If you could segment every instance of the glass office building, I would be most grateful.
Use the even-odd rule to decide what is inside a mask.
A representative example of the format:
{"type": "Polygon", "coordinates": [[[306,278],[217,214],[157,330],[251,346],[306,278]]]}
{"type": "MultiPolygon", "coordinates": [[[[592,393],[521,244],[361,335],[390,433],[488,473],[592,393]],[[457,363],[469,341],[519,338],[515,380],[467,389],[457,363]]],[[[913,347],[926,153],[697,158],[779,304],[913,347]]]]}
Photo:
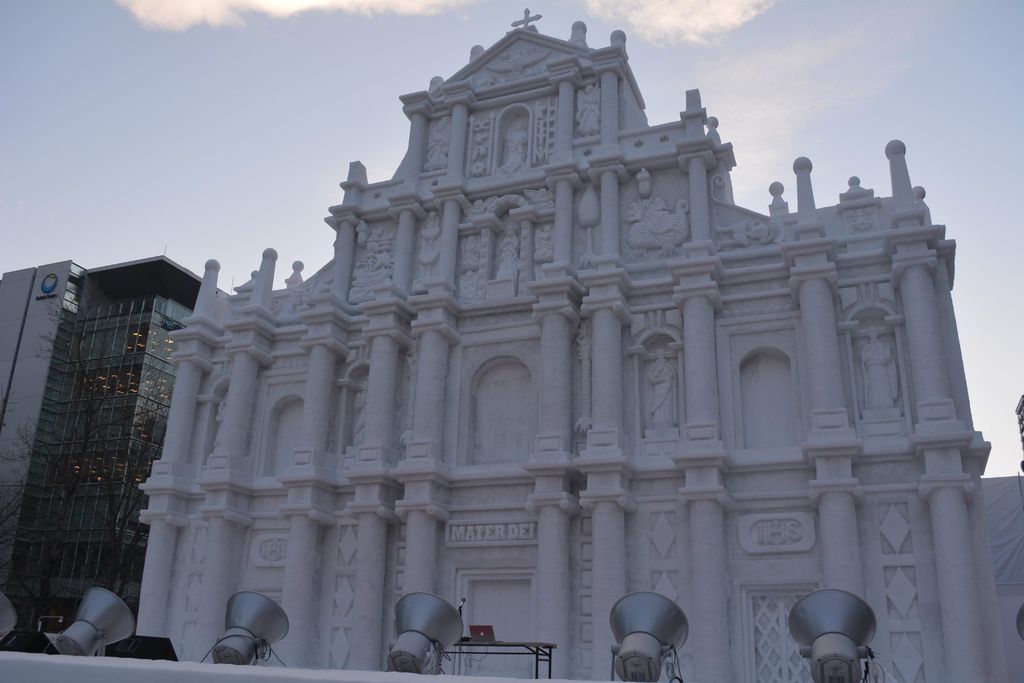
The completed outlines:
{"type": "Polygon", "coordinates": [[[152,462],[160,455],[174,381],[174,367],[169,361],[175,347],[169,336],[191,312],[199,286],[198,278],[163,257],[87,271],[71,263],[62,292],[51,305],[52,329],[41,341],[49,353],[49,362],[33,435],[22,435],[28,453],[4,591],[19,610],[21,626],[57,631],[72,617],[79,598],[89,586],[102,586],[120,595],[135,609],[138,597],[148,530],[137,518],[146,501],[138,486],[148,477],[152,462]]]}

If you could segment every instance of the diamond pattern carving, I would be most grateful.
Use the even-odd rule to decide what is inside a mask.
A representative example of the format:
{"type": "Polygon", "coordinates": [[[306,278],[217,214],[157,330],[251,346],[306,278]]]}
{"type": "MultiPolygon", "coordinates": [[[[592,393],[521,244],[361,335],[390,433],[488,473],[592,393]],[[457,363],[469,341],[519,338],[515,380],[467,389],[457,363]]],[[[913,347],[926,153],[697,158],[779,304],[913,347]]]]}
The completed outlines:
{"type": "Polygon", "coordinates": [[[342,668],[346,665],[350,652],[350,646],[349,641],[344,628],[334,629],[330,650],[331,668],[342,668]]]}
{"type": "Polygon", "coordinates": [[[334,595],[335,611],[335,616],[346,616],[351,608],[354,596],[349,577],[342,576],[337,578],[337,587],[334,595]]]}
{"type": "Polygon", "coordinates": [[[907,540],[910,532],[910,526],[897,505],[888,505],[880,526],[883,539],[889,544],[892,549],[892,553],[898,553],[905,552],[910,549],[904,550],[904,544],[907,540]]]}
{"type": "Polygon", "coordinates": [[[890,640],[894,645],[892,649],[893,668],[897,679],[900,683],[917,683],[921,680],[920,675],[923,659],[918,645],[915,641],[917,634],[903,633],[893,633],[890,640]]]}
{"type": "Polygon", "coordinates": [[[887,582],[886,592],[890,605],[895,608],[897,614],[892,614],[890,609],[890,616],[906,619],[910,616],[909,612],[916,597],[916,587],[911,577],[903,567],[896,567],[890,570],[891,576],[887,582]]]}
{"type": "Polygon", "coordinates": [[[343,564],[350,564],[355,554],[357,545],[356,536],[352,526],[346,526],[342,532],[339,544],[339,555],[343,564]]]}
{"type": "Polygon", "coordinates": [[[676,601],[678,597],[675,587],[672,582],[668,572],[655,572],[660,575],[653,587],[653,592],[663,595],[671,600],[676,601]]]}
{"type": "Polygon", "coordinates": [[[754,638],[754,652],[755,682],[760,683],[788,683],[809,678],[809,666],[799,653],[799,647],[789,634],[787,624],[788,612],[801,595],[795,593],[772,592],[751,595],[754,638]]]}
{"type": "Polygon", "coordinates": [[[671,550],[675,540],[675,533],[668,513],[653,513],[651,518],[655,518],[652,525],[650,536],[651,542],[659,557],[666,558],[671,550]]]}

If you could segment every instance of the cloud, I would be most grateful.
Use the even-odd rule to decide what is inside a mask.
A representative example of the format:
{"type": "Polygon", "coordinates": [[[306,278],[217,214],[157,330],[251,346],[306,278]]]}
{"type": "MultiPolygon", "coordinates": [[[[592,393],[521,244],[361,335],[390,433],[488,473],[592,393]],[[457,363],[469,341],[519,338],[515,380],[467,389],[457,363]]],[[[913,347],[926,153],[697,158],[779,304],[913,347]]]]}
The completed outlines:
{"type": "Polygon", "coordinates": [[[215,27],[244,25],[244,14],[259,13],[276,18],[283,18],[311,10],[336,11],[367,16],[379,14],[432,15],[474,3],[478,0],[116,0],[117,4],[129,10],[141,24],[151,29],[179,31],[204,23],[215,27]]]}
{"type": "Polygon", "coordinates": [[[728,32],[741,26],[772,7],[777,0],[583,0],[588,12],[606,21],[624,23],[632,34],[654,43],[706,43],[728,32]]]}

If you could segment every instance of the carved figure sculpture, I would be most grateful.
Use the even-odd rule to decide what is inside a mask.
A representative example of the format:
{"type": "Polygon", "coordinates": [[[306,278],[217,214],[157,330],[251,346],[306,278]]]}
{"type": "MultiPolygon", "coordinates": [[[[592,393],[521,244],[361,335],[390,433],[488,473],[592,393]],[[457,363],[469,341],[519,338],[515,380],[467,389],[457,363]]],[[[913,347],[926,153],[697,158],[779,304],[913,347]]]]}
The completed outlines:
{"type": "Polygon", "coordinates": [[[461,241],[461,256],[459,268],[459,298],[462,303],[475,303],[478,299],[478,275],[481,264],[479,244],[479,236],[470,234],[461,241]]]}
{"type": "Polygon", "coordinates": [[[518,118],[511,124],[505,134],[503,162],[501,168],[505,173],[512,173],[527,165],[527,156],[528,134],[525,118],[518,118]]]}
{"type": "Polygon", "coordinates": [[[648,425],[654,428],[675,426],[674,413],[674,403],[672,399],[675,383],[675,372],[671,364],[665,359],[665,350],[658,350],[656,356],[647,373],[647,379],[651,387],[651,403],[648,412],[648,425]]]}
{"type": "Polygon", "coordinates": [[[390,233],[382,225],[376,225],[371,229],[362,220],[357,227],[357,242],[366,248],[366,253],[356,265],[353,272],[353,284],[350,296],[350,300],[356,303],[367,300],[372,297],[372,288],[388,279],[391,275],[393,267],[390,251],[392,241],[390,233]]]}
{"type": "Polygon", "coordinates": [[[689,209],[687,200],[682,199],[677,202],[675,213],[668,210],[663,200],[652,196],[652,186],[651,177],[647,169],[642,169],[637,176],[640,199],[632,203],[626,212],[627,232],[627,244],[633,250],[642,253],[655,250],[659,257],[670,257],[689,235],[689,227],[686,213],[689,209]]]}
{"type": "Polygon", "coordinates": [[[353,402],[354,413],[353,416],[352,439],[352,445],[360,445],[363,441],[365,430],[366,385],[365,380],[357,387],[353,402]]]}
{"type": "Polygon", "coordinates": [[[471,125],[472,130],[469,177],[481,177],[489,174],[490,168],[490,161],[491,123],[490,119],[479,119],[473,118],[471,125]]]}
{"type": "Polygon", "coordinates": [[[600,92],[596,84],[590,84],[578,93],[576,118],[580,135],[585,136],[594,135],[600,133],[600,92]]]}
{"type": "Polygon", "coordinates": [[[441,231],[439,216],[437,212],[431,212],[428,216],[420,235],[421,239],[421,245],[417,260],[420,267],[419,276],[421,280],[435,276],[436,265],[439,260],[440,252],[437,246],[437,241],[441,231]]]}
{"type": "Polygon", "coordinates": [[[440,170],[446,168],[447,164],[450,135],[450,118],[447,117],[433,123],[430,127],[425,166],[426,171],[440,170]]]}
{"type": "Polygon", "coordinates": [[[861,352],[861,362],[864,380],[864,392],[865,408],[870,409],[878,408],[883,409],[892,408],[898,395],[898,378],[891,344],[878,338],[879,331],[876,327],[868,329],[869,341],[863,348],[861,352]]]}
{"type": "Polygon", "coordinates": [[[499,244],[498,265],[495,279],[517,279],[519,268],[519,241],[518,236],[514,230],[509,229],[504,232],[499,244]]]}
{"type": "Polygon", "coordinates": [[[553,262],[554,255],[552,237],[552,231],[553,227],[550,223],[539,227],[534,234],[534,249],[533,260],[535,273],[534,275],[535,279],[540,279],[542,272],[542,265],[553,262]]]}

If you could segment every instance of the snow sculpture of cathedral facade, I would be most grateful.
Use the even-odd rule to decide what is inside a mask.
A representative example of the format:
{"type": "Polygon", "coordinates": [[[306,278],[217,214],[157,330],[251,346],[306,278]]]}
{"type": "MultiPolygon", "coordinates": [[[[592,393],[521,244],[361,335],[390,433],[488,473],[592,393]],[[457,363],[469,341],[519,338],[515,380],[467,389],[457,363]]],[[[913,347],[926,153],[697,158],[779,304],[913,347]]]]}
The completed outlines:
{"type": "MultiPolygon", "coordinates": [[[[378,669],[393,629],[393,605],[404,592],[429,591],[466,604],[466,622],[494,624],[499,639],[554,641],[556,676],[604,678],[609,670],[609,608],[626,591],[654,590],[680,602],[691,620],[691,637],[682,652],[687,681],[794,681],[806,667],[784,627],[789,606],[807,590],[836,586],[866,597],[880,619],[874,647],[897,680],[936,683],[1003,680],[992,580],[977,484],[989,446],[973,428],[951,300],[954,248],[909,179],[903,143],[888,143],[892,197],[878,197],[854,178],[834,206],[816,206],[808,159],[796,160],[796,211],[773,182],[767,214],[735,205],[730,180],[735,157],[691,89],[679,121],[649,126],[620,31],[605,48],[588,47],[585,26],[577,22],[568,41],[516,28],[450,78],[401,98],[411,123],[408,152],[393,179],[372,184],[356,161],[326,222],[337,232],[333,259],[304,281],[297,262],[284,290],[272,290],[276,253],[268,249],[254,278],[227,297],[216,295],[217,264],[209,262],[197,311],[176,337],[178,374],[164,454],[148,480],[150,537],[139,620],[140,633],[168,634],[185,658],[199,659],[221,631],[225,600],[237,589],[259,590],[279,601],[291,617],[291,632],[279,648],[289,665],[378,669]]],[[[515,673],[494,656],[479,671],[515,673]]]]}

